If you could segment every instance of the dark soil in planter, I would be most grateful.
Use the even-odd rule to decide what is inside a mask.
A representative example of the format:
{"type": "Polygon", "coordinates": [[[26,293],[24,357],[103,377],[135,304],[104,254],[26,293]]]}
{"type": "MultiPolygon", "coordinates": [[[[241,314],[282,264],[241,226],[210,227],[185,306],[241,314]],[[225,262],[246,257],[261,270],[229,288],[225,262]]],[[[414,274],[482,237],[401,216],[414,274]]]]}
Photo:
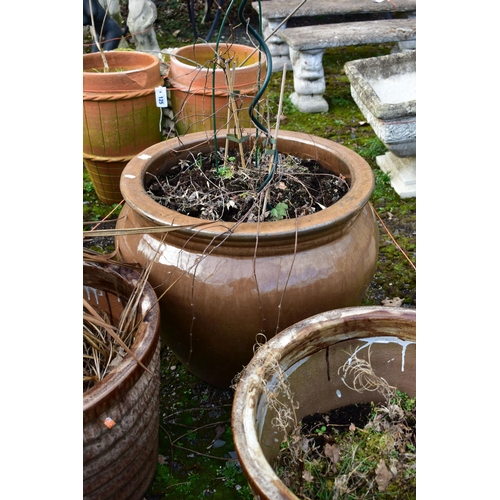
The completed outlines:
{"type": "Polygon", "coordinates": [[[147,191],[154,200],[160,204],[185,215],[211,220],[255,222],[293,218],[309,215],[332,205],[346,194],[349,189],[348,183],[342,175],[338,176],[320,166],[315,160],[302,160],[293,156],[280,154],[274,174],[270,177],[268,164],[272,163],[267,156],[262,158],[257,167],[248,158],[244,161],[249,167],[242,168],[239,153],[231,156],[225,164],[223,152],[218,151],[218,166],[215,162],[215,153],[205,155],[201,154],[189,161],[183,160],[168,173],[158,177],[152,177],[147,184],[147,191]]]}
{"type": "MultiPolygon", "coordinates": [[[[306,434],[312,434],[317,430],[324,426],[331,431],[335,429],[339,432],[344,432],[348,430],[350,425],[353,424],[358,427],[364,427],[367,423],[370,415],[371,407],[371,403],[363,403],[361,404],[355,404],[335,409],[323,414],[317,413],[303,417],[301,423],[302,432],[306,434]]],[[[325,443],[326,440],[323,434],[316,434],[319,437],[318,444],[325,443]]]]}

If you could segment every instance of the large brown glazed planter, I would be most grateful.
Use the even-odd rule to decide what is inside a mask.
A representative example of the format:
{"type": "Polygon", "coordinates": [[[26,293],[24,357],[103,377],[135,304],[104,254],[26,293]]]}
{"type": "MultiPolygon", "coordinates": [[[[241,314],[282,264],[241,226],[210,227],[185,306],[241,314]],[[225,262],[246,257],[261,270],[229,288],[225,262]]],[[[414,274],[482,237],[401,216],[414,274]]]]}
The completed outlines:
{"type": "MultiPolygon", "coordinates": [[[[276,379],[275,363],[278,362],[298,406],[296,412],[298,420],[313,413],[322,413],[352,404],[383,401],[378,392],[357,392],[348,388],[342,381],[342,374],[337,371],[358,348],[357,356],[366,359],[370,348],[370,361],[375,373],[392,385],[414,397],[416,392],[416,311],[400,308],[378,307],[354,307],[325,312],[306,319],[284,330],[259,349],[243,373],[236,389],[232,411],[232,428],[235,447],[241,465],[256,499],[263,500],[299,500],[274,473],[271,465],[277,456],[284,434],[271,423],[275,413],[268,405],[266,391],[272,392],[276,379]]],[[[289,400],[284,400],[285,405],[290,406],[289,400]]]]}
{"type": "Polygon", "coordinates": [[[162,137],[160,130],[161,109],[156,106],[155,87],[163,85],[158,57],[144,53],[127,51],[105,52],[110,70],[107,74],[103,72],[103,63],[100,53],[83,54],[83,154],[84,162],[99,199],[105,204],[119,203],[122,199],[119,187],[120,176],[125,165],[134,156],[144,149],[160,141],[162,137]]]}
{"type": "MultiPolygon", "coordinates": [[[[129,162],[122,175],[121,188],[126,202],[116,228],[141,228],[155,226],[197,226],[169,232],[162,245],[162,235],[152,234],[117,236],[115,240],[124,261],[144,264],[159,255],[150,275],[150,280],[159,296],[167,287],[174,284],[161,302],[162,318],[162,338],[193,374],[213,385],[227,388],[236,374],[250,361],[258,334],[263,333],[269,339],[282,329],[314,314],[336,308],[360,304],[375,271],[378,252],[378,231],[371,208],[368,203],[374,184],[372,169],[360,156],[343,146],[328,140],[299,133],[282,131],[277,142],[279,151],[304,158],[317,159],[322,166],[345,176],[351,191],[333,206],[309,216],[273,222],[232,224],[223,222],[209,222],[182,215],[158,204],[145,192],[144,183],[150,176],[163,173],[183,158],[199,151],[210,151],[214,141],[203,133],[191,134],[153,146],[129,162]]],[[[225,145],[225,134],[218,134],[218,147],[225,145]]],[[[256,131],[246,130],[251,142],[256,131]]]]}
{"type": "Polygon", "coordinates": [[[179,48],[171,55],[168,77],[172,109],[175,115],[177,131],[181,134],[213,130],[214,126],[214,110],[216,119],[216,130],[234,125],[234,118],[228,119],[228,108],[232,117],[233,111],[228,97],[234,94],[236,107],[240,110],[238,114],[240,127],[251,127],[252,123],[246,111],[262,84],[266,71],[266,59],[264,54],[253,47],[236,44],[219,44],[218,51],[220,57],[231,62],[228,70],[218,65],[214,71],[214,62],[217,45],[202,43],[179,48]],[[228,80],[228,75],[235,75],[231,90],[228,80]],[[236,65],[233,71],[231,64],[236,65]]]}
{"type": "MultiPolygon", "coordinates": [[[[131,349],[134,354],[152,373],[145,371],[130,354],[101,381],[83,394],[83,498],[87,500],[123,500],[127,499],[142,500],[155,475],[158,455],[160,344],[159,339],[159,309],[153,289],[148,285],[140,300],[139,309],[147,314],[137,334],[131,349]],[[109,416],[116,424],[109,429],[104,423],[109,416]]],[[[107,265],[83,262],[83,295],[86,300],[112,318],[111,322],[116,325],[125,302],[130,296],[139,277],[138,273],[120,265],[107,265]]]]}

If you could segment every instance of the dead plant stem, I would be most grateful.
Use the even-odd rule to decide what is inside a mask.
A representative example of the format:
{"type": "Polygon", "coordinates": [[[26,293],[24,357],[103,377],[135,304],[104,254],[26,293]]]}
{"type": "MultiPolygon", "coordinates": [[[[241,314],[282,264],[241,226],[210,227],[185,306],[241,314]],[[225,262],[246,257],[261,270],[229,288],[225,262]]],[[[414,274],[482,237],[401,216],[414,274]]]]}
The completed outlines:
{"type": "MultiPolygon", "coordinates": [[[[281,83],[278,110],[276,118],[276,122],[275,133],[274,138],[273,151],[277,148],[277,144],[280,122],[280,118],[282,113],[283,103],[284,89],[286,81],[286,62],[283,67],[282,79],[281,83]]],[[[275,158],[274,154],[270,156],[268,168],[268,173],[270,174],[272,170],[272,166],[275,158]]],[[[266,203],[270,203],[270,192],[271,191],[267,190],[266,195],[266,203]]]]}
{"type": "Polygon", "coordinates": [[[175,444],[176,442],[192,433],[207,428],[215,427],[222,424],[226,424],[226,425],[230,423],[230,421],[221,421],[219,422],[212,422],[208,424],[201,426],[193,428],[190,428],[190,431],[182,435],[175,438],[172,442],[172,444],[175,444]]]}
{"type": "MultiPolygon", "coordinates": [[[[101,46],[99,42],[101,35],[102,37],[102,31],[98,38],[95,28],[94,18],[93,14],[92,3],[93,0],[89,0],[89,8],[91,20],[91,24],[90,29],[92,36],[101,55],[103,62],[104,68],[104,72],[109,72],[109,67],[107,59],[101,46]]],[[[106,8],[106,17],[108,12],[108,8],[106,8]]],[[[104,28],[104,21],[103,26],[104,28]]]]}
{"type": "Polygon", "coordinates": [[[130,349],[122,340],[117,334],[114,330],[115,328],[108,324],[104,321],[102,319],[92,306],[84,299],[83,300],[84,307],[90,312],[88,313],[84,313],[84,318],[92,319],[92,321],[106,329],[107,333],[122,347],[124,348],[127,353],[131,355],[142,368],[152,375],[152,373],[137,357],[130,349]]]}
{"type": "Polygon", "coordinates": [[[286,73],[287,67],[285,62],[283,66],[282,79],[280,89],[280,95],[278,109],[276,119],[275,138],[277,141],[279,131],[281,114],[282,115],[284,90],[286,81],[286,73]]]}
{"type": "Polygon", "coordinates": [[[293,268],[297,252],[298,236],[298,219],[296,216],[295,220],[296,224],[295,232],[295,236],[294,251],[292,259],[285,284],[283,288],[282,294],[278,308],[278,314],[276,328],[276,335],[279,331],[279,325],[282,307],[285,295],[293,268]]]}
{"type": "Polygon", "coordinates": [[[397,242],[387,227],[378,213],[370,202],[370,205],[379,220],[387,233],[394,243],[398,249],[408,261],[410,264],[414,269],[416,272],[416,267],[415,265],[397,242]]]}
{"type": "Polygon", "coordinates": [[[241,160],[241,165],[245,169],[243,144],[241,140],[241,131],[239,119],[239,112],[237,108],[234,93],[234,86],[236,67],[236,63],[237,62],[233,61],[232,66],[226,74],[228,74],[228,83],[229,89],[230,103],[233,113],[235,127],[235,131],[239,144],[239,148],[241,160]]]}
{"type": "Polygon", "coordinates": [[[193,453],[197,455],[206,457],[218,460],[221,460],[226,462],[232,460],[232,458],[230,458],[220,457],[208,454],[203,453],[177,444],[172,444],[172,446],[193,453]]]}
{"type": "MultiPolygon", "coordinates": [[[[205,411],[208,409],[205,407],[195,407],[193,408],[187,408],[171,413],[165,417],[166,420],[170,420],[173,417],[181,414],[186,412],[197,411],[205,411]]],[[[188,426],[184,424],[176,423],[175,425],[181,426],[188,427],[188,426]]],[[[221,406],[233,407],[232,406],[231,404],[225,404],[221,406]]]]}

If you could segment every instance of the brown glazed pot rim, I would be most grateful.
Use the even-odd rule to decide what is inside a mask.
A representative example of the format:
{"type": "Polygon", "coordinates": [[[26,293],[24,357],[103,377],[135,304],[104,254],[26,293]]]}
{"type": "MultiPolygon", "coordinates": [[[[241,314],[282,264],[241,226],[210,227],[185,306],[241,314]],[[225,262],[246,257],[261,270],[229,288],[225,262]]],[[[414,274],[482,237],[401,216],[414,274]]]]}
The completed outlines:
{"type": "MultiPolygon", "coordinates": [[[[144,370],[133,357],[127,354],[119,365],[114,368],[106,377],[83,394],[83,406],[84,422],[95,417],[110,407],[124,389],[133,385],[140,377],[144,370]]],[[[128,267],[116,264],[105,264],[83,261],[83,286],[98,287],[110,292],[129,297],[134,288],[134,283],[141,278],[138,272],[128,267]]],[[[146,366],[150,363],[159,340],[159,330],[160,312],[156,294],[150,284],[146,283],[140,302],[142,308],[148,311],[142,326],[138,331],[134,342],[130,349],[139,360],[146,366]]]]}
{"type": "MultiPolygon", "coordinates": [[[[374,187],[374,176],[370,165],[359,155],[345,146],[326,139],[299,132],[280,131],[278,137],[278,150],[281,142],[301,142],[324,153],[333,152],[348,167],[348,181],[351,187],[349,192],[333,205],[314,214],[293,219],[259,223],[249,222],[237,224],[221,221],[205,221],[201,219],[184,215],[163,206],[153,200],[146,192],[144,185],[146,174],[153,164],[160,162],[172,148],[181,151],[199,149],[202,145],[209,149],[213,143],[213,137],[207,137],[207,132],[198,132],[167,140],[149,147],[129,161],[122,173],[120,187],[124,199],[131,209],[153,225],[166,226],[185,226],[182,231],[211,238],[230,233],[230,239],[254,239],[256,234],[261,238],[271,237],[279,238],[288,236],[292,237],[298,232],[304,234],[341,226],[358,214],[369,201],[374,187]]],[[[255,135],[255,129],[245,129],[243,133],[250,136],[255,135]]],[[[218,140],[224,140],[226,133],[222,131],[218,136],[218,140]]]]}
{"type": "Polygon", "coordinates": [[[267,379],[266,372],[270,373],[268,361],[270,357],[276,359],[276,353],[284,371],[305,357],[342,341],[379,336],[379,331],[359,331],[360,324],[387,326],[390,320],[395,322],[393,333],[389,330],[384,336],[397,338],[404,341],[416,342],[416,311],[412,309],[378,306],[362,306],[337,309],[318,314],[292,325],[279,333],[259,348],[245,369],[236,388],[232,409],[232,427],[235,446],[243,468],[262,498],[278,498],[290,500],[298,499],[278,477],[266,459],[259,443],[256,426],[257,409],[263,386],[262,379],[267,379]],[[402,326],[406,327],[404,334],[400,331],[402,326]]]}

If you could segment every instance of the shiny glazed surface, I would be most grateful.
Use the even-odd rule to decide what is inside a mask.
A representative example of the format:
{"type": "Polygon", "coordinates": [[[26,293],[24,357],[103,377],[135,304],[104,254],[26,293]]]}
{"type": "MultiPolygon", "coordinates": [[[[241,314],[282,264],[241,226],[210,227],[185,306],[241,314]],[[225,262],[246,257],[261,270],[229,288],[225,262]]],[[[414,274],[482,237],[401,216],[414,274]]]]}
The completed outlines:
{"type": "MultiPolygon", "coordinates": [[[[154,202],[145,191],[143,183],[147,172],[159,173],[193,150],[210,149],[213,141],[201,133],[182,136],[182,146],[174,139],[156,145],[142,152],[151,157],[146,159],[134,158],[123,172],[120,186],[126,201],[117,228],[133,228],[189,226],[166,234],[142,234],[115,237],[123,261],[144,263],[157,258],[149,278],[159,296],[168,289],[161,301],[162,319],[162,338],[195,375],[215,386],[228,387],[232,379],[252,358],[254,342],[272,338],[278,331],[314,314],[332,309],[360,304],[374,274],[378,251],[378,230],[368,201],[373,189],[373,175],[368,164],[351,150],[330,141],[294,132],[281,132],[278,142],[280,152],[319,160],[322,165],[344,175],[352,188],[347,195],[331,207],[310,216],[273,222],[233,224],[222,222],[209,222],[178,214],[154,202]]],[[[220,133],[219,144],[223,146],[225,137],[220,133]]]]}
{"type": "MultiPolygon", "coordinates": [[[[414,397],[416,393],[416,311],[402,308],[371,306],[338,309],[313,316],[287,328],[258,350],[239,381],[233,402],[232,415],[232,428],[236,452],[242,467],[256,498],[262,500],[298,500],[273,471],[272,464],[278,453],[283,434],[272,424],[274,415],[268,404],[265,389],[272,381],[276,373],[275,365],[277,361],[287,380],[297,405],[297,420],[316,412],[321,413],[352,404],[383,401],[380,394],[372,392],[357,392],[348,388],[342,381],[338,368],[344,364],[355,350],[359,348],[359,357],[367,358],[370,348],[370,361],[375,373],[392,385],[414,397]]],[[[290,401],[285,400],[284,404],[288,406],[290,401]]]]}

